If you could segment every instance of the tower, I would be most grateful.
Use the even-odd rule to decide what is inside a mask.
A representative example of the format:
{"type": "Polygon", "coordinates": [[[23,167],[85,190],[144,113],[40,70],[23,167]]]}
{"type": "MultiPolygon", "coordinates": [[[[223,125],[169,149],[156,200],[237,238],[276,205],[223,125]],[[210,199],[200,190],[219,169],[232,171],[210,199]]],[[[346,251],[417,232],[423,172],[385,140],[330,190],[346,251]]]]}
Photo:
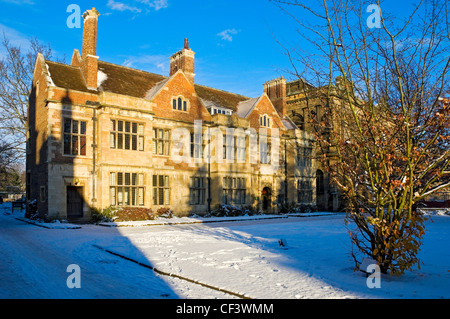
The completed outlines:
{"type": "Polygon", "coordinates": [[[192,85],[194,84],[195,73],[194,72],[195,59],[194,57],[195,53],[189,47],[189,43],[187,38],[185,38],[184,43],[184,48],[171,56],[170,59],[170,76],[174,75],[178,70],[182,70],[192,85]]]}

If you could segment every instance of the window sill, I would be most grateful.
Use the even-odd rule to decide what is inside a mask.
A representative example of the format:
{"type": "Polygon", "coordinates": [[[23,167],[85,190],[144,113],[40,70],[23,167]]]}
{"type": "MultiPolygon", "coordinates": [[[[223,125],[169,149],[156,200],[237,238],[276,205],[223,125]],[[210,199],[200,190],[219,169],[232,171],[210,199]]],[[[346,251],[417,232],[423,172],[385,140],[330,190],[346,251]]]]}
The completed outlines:
{"type": "Polygon", "coordinates": [[[89,156],[87,155],[75,155],[67,154],[63,154],[62,153],[63,157],[72,158],[89,158],[89,156]]]}
{"type": "Polygon", "coordinates": [[[140,152],[144,152],[144,150],[137,150],[127,149],[111,148],[110,146],[110,150],[125,151],[140,152]]]}

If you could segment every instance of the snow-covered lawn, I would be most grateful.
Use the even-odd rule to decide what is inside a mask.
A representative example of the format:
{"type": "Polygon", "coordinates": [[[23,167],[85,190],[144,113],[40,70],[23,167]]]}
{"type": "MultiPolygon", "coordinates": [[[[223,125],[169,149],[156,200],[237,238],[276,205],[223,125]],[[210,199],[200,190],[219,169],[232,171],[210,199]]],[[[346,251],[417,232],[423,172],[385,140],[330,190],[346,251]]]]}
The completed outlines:
{"type": "MultiPolygon", "coordinates": [[[[450,251],[447,246],[450,241],[450,219],[448,215],[434,216],[426,223],[427,231],[420,255],[424,264],[420,270],[415,270],[400,277],[381,276],[381,288],[367,288],[365,274],[353,271],[354,263],[349,253],[350,243],[343,215],[326,215],[317,217],[294,217],[275,219],[206,223],[196,223],[191,219],[185,224],[178,224],[182,219],[170,219],[173,224],[132,227],[108,227],[93,225],[81,225],[81,229],[48,229],[40,232],[39,236],[53,237],[58,250],[80,251],[80,247],[89,247],[89,254],[82,254],[83,258],[92,259],[90,272],[94,272],[100,255],[109,260],[118,260],[110,266],[120,270],[120,276],[134,276],[129,272],[152,271],[104,251],[112,252],[162,271],[252,298],[281,298],[285,299],[306,298],[450,298],[450,251]],[[79,246],[68,248],[71,242],[79,246]],[[285,243],[284,247],[279,244],[280,239],[285,243]]],[[[232,298],[233,296],[215,292],[195,284],[190,284],[189,289],[180,289],[183,280],[175,280],[167,276],[160,276],[163,280],[153,282],[150,289],[161,291],[168,285],[176,293],[168,298],[232,298]]],[[[41,227],[31,226],[26,228],[29,233],[41,227]]],[[[128,223],[127,226],[139,226],[139,223],[128,223]]],[[[6,217],[19,217],[18,212],[6,217]]],[[[102,263],[101,268],[108,266],[102,263]]],[[[138,275],[141,284],[143,279],[138,275]]]]}

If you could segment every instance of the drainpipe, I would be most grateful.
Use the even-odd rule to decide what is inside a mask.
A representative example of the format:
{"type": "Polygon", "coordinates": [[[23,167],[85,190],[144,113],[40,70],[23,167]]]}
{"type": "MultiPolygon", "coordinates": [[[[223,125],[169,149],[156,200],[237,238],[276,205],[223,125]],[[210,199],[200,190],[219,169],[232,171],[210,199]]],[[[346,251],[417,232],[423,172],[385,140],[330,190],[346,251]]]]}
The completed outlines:
{"type": "Polygon", "coordinates": [[[210,124],[208,124],[208,135],[209,139],[208,156],[208,178],[207,176],[208,182],[208,192],[207,205],[208,213],[210,216],[211,210],[211,200],[212,202],[211,195],[211,143],[210,128],[210,124]]]}
{"type": "Polygon", "coordinates": [[[93,138],[92,149],[93,157],[92,155],[93,160],[92,181],[92,205],[95,206],[96,202],[96,151],[97,146],[96,139],[96,131],[97,121],[96,112],[96,108],[94,108],[93,111],[93,118],[92,116],[93,124],[93,138]]]}
{"type": "Polygon", "coordinates": [[[93,123],[93,143],[91,144],[92,150],[92,196],[91,203],[92,201],[92,206],[95,207],[96,201],[96,153],[97,145],[96,140],[97,138],[96,133],[97,121],[96,111],[100,106],[100,102],[86,101],[86,105],[91,106],[93,106],[92,111],[93,109],[93,115],[92,119],[93,123]]]}
{"type": "Polygon", "coordinates": [[[284,200],[286,206],[288,202],[288,179],[287,160],[287,138],[285,138],[284,145],[285,143],[284,152],[284,164],[285,178],[284,189],[285,196],[284,200]]]}

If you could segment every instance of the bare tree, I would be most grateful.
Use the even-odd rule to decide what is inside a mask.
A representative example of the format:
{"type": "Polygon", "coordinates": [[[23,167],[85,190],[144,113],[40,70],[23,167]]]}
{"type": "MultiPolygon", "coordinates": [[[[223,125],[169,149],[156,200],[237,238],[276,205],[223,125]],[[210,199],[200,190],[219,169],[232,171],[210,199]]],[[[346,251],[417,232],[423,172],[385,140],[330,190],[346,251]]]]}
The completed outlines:
{"type": "Polygon", "coordinates": [[[27,113],[28,101],[31,90],[34,68],[37,54],[42,53],[47,59],[51,58],[52,52],[50,46],[41,44],[37,39],[31,39],[29,48],[26,51],[19,47],[12,45],[10,41],[3,35],[2,45],[5,55],[0,61],[0,138],[2,142],[1,148],[9,153],[3,155],[8,158],[8,162],[15,162],[24,158],[25,154],[25,145],[27,133],[27,113]]]}
{"type": "MultiPolygon", "coordinates": [[[[308,80],[315,84],[314,94],[322,99],[327,119],[310,117],[316,129],[318,145],[322,150],[321,159],[332,179],[347,199],[347,217],[352,243],[359,249],[353,255],[358,265],[361,255],[373,258],[384,272],[400,274],[421,263],[418,256],[424,233],[424,216],[417,211],[416,204],[425,197],[450,186],[450,104],[446,98],[449,92],[450,42],[450,5],[444,0],[419,0],[418,5],[405,4],[404,10],[408,11],[403,18],[390,15],[380,1],[369,8],[371,2],[348,0],[286,1],[272,0],[278,7],[294,18],[299,25],[298,32],[309,45],[309,49],[288,48],[288,53],[298,75],[309,76],[308,80]],[[325,138],[324,125],[331,125],[332,129],[325,138]]],[[[307,98],[313,91],[309,87],[304,93],[307,98]]]]}

